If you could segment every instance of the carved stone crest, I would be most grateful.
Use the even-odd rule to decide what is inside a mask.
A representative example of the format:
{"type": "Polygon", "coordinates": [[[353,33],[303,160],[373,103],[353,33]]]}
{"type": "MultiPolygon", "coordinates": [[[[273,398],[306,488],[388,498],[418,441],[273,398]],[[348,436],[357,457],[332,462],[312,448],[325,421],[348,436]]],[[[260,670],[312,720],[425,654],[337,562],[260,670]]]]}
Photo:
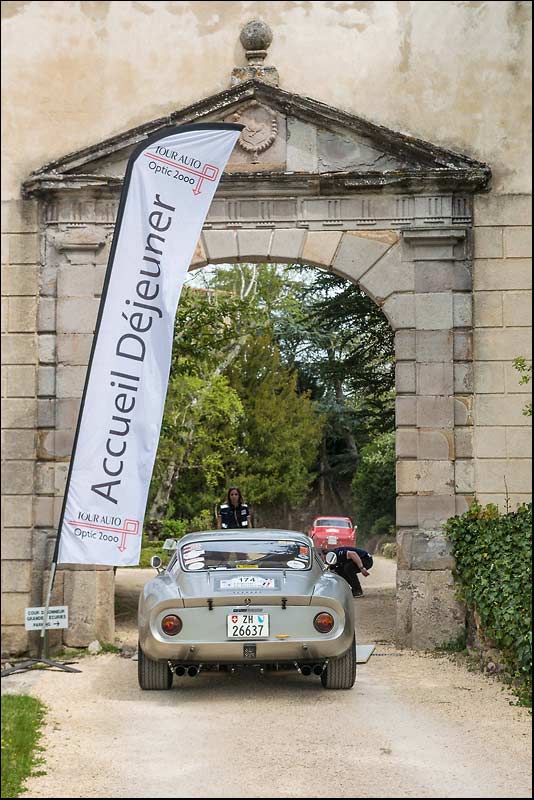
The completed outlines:
{"type": "Polygon", "coordinates": [[[238,140],[238,145],[244,150],[253,155],[252,162],[257,163],[259,154],[267,150],[275,142],[278,132],[278,124],[276,114],[270,109],[254,99],[232,114],[227,120],[245,125],[238,140]]]}

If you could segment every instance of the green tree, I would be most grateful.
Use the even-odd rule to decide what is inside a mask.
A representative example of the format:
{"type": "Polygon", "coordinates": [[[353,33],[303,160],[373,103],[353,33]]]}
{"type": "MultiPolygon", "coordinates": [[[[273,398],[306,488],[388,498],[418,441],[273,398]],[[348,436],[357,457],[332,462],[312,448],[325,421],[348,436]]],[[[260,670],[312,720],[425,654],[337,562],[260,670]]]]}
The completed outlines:
{"type": "Polygon", "coordinates": [[[297,391],[297,373],[282,366],[273,338],[271,316],[280,306],[284,296],[283,281],[273,267],[259,270],[248,265],[236,265],[226,270],[219,270],[203,288],[184,290],[176,321],[171,373],[160,442],[150,493],[150,518],[155,521],[170,517],[188,519],[209,515],[230,481],[239,480],[256,503],[267,500],[291,504],[301,502],[315,476],[309,470],[315,459],[321,421],[307,395],[297,391]]]}
{"type": "MultiPolygon", "coordinates": [[[[175,484],[187,486],[192,473],[196,476],[196,483],[203,487],[203,498],[210,490],[215,494],[215,475],[224,475],[225,469],[223,462],[234,445],[236,422],[243,409],[238,397],[229,386],[223,371],[238,355],[242,343],[232,323],[239,309],[236,298],[226,293],[207,292],[184,288],[176,317],[170,377],[158,450],[149,495],[149,520],[158,520],[178,514],[183,516],[184,510],[170,501],[175,484]]],[[[193,513],[201,511],[196,503],[193,513]]],[[[182,499],[188,495],[184,490],[182,499]]]]}
{"type": "Polygon", "coordinates": [[[349,395],[372,397],[383,415],[385,428],[390,424],[392,414],[388,397],[394,386],[394,334],[386,318],[377,305],[354,284],[327,272],[304,267],[295,272],[309,279],[292,284],[291,298],[286,307],[295,310],[292,316],[286,313],[277,330],[282,354],[307,377],[311,385],[316,381],[334,387],[340,381],[349,395]],[[310,270],[313,278],[310,282],[310,270]]]}
{"type": "Polygon", "coordinates": [[[240,428],[240,448],[233,477],[242,484],[248,496],[257,504],[284,504],[297,505],[305,499],[315,476],[312,470],[322,432],[322,421],[307,393],[298,393],[296,372],[283,366],[277,349],[268,333],[249,343],[243,354],[242,362],[235,363],[229,372],[232,385],[241,398],[244,411],[240,428]]]}
{"type": "Polygon", "coordinates": [[[370,533],[373,526],[379,519],[384,524],[383,517],[389,517],[393,526],[395,522],[396,486],[395,481],[395,433],[386,433],[380,435],[362,449],[360,465],[352,483],[356,519],[364,534],[370,533]]]}
{"type": "Polygon", "coordinates": [[[282,310],[274,322],[275,333],[285,362],[299,371],[299,389],[309,391],[325,419],[318,471],[318,490],[323,499],[329,493],[342,505],[346,500],[346,494],[359,463],[361,449],[376,436],[394,428],[394,376],[393,333],[385,317],[375,303],[355,286],[332,274],[303,267],[286,270],[292,277],[282,310]]]}
{"type": "Polygon", "coordinates": [[[225,376],[215,374],[208,379],[203,379],[198,376],[177,374],[170,380],[163,423],[151,490],[150,519],[156,520],[171,516],[177,508],[181,517],[196,514],[208,503],[208,507],[213,504],[227,470],[227,461],[237,446],[237,428],[239,420],[243,413],[243,407],[237,394],[229,385],[225,376]],[[192,483],[198,487],[195,494],[196,501],[192,501],[192,483]],[[169,503],[173,494],[173,504],[169,503]]]}

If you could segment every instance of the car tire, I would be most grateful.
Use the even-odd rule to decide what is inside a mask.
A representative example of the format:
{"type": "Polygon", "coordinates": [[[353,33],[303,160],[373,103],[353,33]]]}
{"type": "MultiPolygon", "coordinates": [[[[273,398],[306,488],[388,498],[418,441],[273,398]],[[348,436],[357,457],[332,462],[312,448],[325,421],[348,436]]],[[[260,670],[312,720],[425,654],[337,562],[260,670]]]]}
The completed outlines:
{"type": "Polygon", "coordinates": [[[321,675],[321,681],[324,688],[331,689],[351,689],[355,683],[356,675],[356,642],[354,637],[351,645],[347,651],[340,656],[334,657],[329,659],[327,664],[321,675]]]}
{"type": "Polygon", "coordinates": [[[167,690],[171,688],[173,679],[173,674],[169,666],[167,661],[155,661],[147,657],[143,652],[140,645],[138,647],[138,680],[140,688],[144,690],[167,690]]]}

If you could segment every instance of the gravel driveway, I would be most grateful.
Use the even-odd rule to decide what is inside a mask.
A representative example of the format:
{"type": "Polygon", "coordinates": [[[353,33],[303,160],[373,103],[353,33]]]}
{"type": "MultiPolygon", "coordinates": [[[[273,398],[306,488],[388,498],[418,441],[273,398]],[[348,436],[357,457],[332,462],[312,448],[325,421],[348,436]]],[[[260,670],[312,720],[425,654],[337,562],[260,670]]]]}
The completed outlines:
{"type": "MultiPolygon", "coordinates": [[[[356,600],[360,643],[377,642],[376,652],[366,664],[358,666],[357,683],[352,691],[325,692],[318,679],[291,674],[202,674],[197,678],[176,678],[170,692],[141,692],[137,686],[136,661],[111,654],[80,659],[81,675],[46,671],[29,688],[50,706],[45,735],[47,775],[30,779],[25,797],[40,798],[368,797],[476,797],[531,797],[530,720],[527,710],[510,705],[510,697],[495,680],[467,670],[446,658],[397,650],[393,645],[395,563],[378,558],[370,577],[363,582],[365,597],[356,600]]],[[[119,570],[117,576],[118,613],[117,633],[122,642],[136,643],[135,612],[139,585],[154,573],[150,570],[119,570]]]]}

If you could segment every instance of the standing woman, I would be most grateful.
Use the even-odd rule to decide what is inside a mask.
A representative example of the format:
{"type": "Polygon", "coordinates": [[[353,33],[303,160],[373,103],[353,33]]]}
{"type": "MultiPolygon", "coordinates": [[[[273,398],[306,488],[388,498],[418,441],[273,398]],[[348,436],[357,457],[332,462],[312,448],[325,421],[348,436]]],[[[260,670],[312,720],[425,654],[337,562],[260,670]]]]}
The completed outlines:
{"type": "Polygon", "coordinates": [[[227,502],[220,505],[219,513],[217,519],[217,525],[218,529],[235,529],[250,528],[250,512],[248,506],[243,500],[242,494],[238,487],[230,487],[227,494],[227,502]]]}

